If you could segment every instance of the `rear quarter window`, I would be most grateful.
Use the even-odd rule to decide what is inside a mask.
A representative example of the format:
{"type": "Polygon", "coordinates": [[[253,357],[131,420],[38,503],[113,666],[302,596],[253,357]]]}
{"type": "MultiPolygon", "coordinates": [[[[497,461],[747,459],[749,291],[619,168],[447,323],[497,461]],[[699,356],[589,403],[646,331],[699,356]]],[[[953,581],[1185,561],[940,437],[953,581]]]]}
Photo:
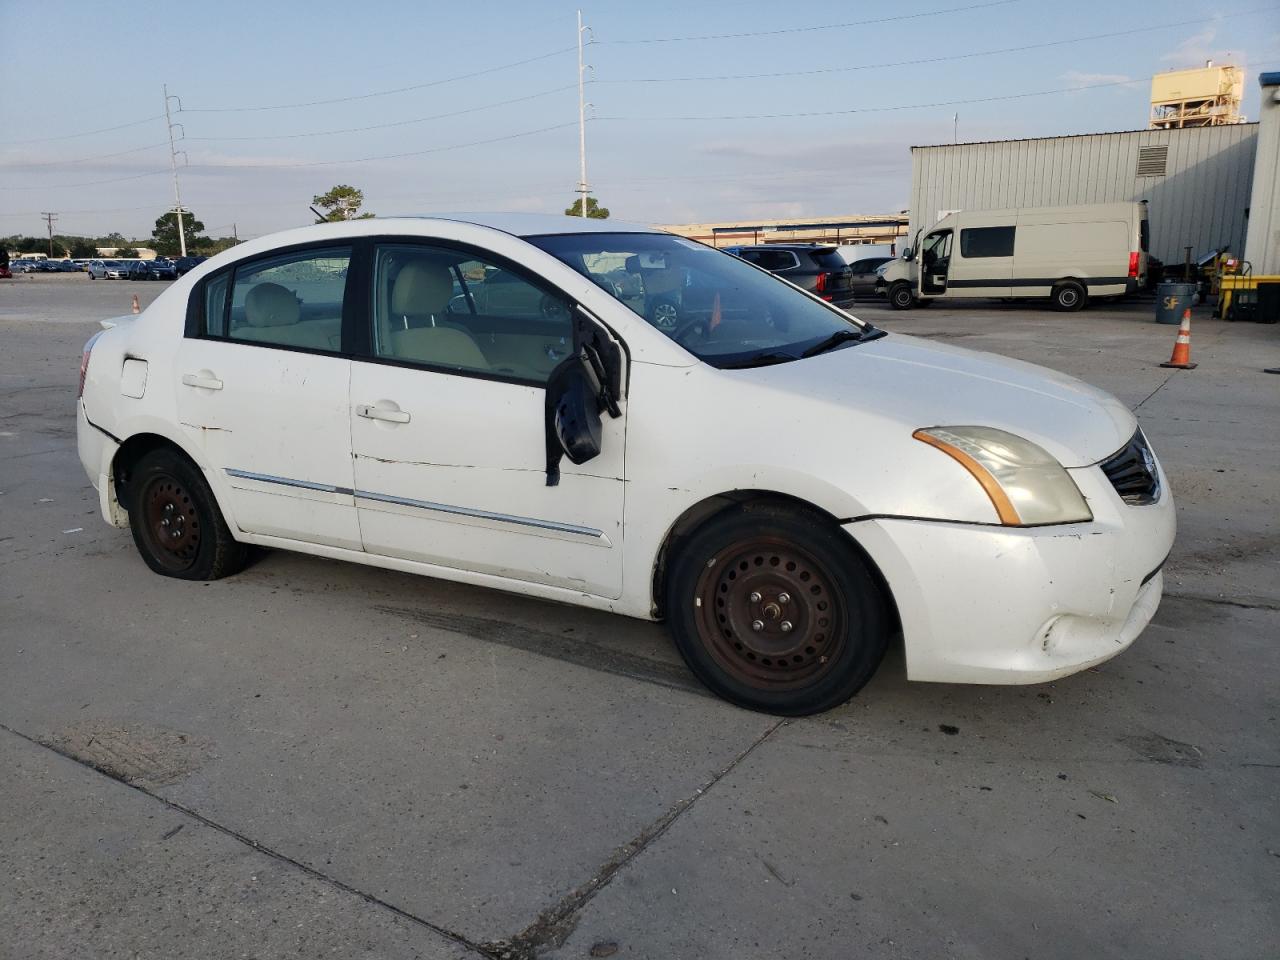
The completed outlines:
{"type": "Polygon", "coordinates": [[[819,269],[825,271],[842,271],[845,267],[845,262],[835,249],[831,248],[812,252],[810,256],[819,269]]]}

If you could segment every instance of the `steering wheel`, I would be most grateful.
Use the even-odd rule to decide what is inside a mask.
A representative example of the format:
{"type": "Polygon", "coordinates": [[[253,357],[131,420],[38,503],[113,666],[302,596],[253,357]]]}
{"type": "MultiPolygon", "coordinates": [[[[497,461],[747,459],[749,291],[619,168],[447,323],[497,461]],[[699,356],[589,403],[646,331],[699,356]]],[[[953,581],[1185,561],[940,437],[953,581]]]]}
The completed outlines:
{"type": "Polygon", "coordinates": [[[698,317],[688,320],[678,325],[669,335],[672,340],[683,345],[684,338],[696,330],[706,327],[707,319],[698,317]]]}

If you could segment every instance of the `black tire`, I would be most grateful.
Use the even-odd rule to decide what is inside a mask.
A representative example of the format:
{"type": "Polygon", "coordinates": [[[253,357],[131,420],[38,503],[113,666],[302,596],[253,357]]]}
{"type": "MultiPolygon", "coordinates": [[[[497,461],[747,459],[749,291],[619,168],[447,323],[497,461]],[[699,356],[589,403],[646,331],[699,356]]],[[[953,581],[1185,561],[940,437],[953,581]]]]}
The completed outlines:
{"type": "Polygon", "coordinates": [[[762,502],[734,507],[712,517],[678,548],[668,567],[664,591],[668,627],[685,662],[702,683],[719,696],[744,708],[785,716],[801,716],[822,712],[847,701],[871,678],[881,661],[887,644],[889,618],[885,597],[861,553],[843,531],[824,518],[789,506],[762,502]]]}
{"type": "Polygon", "coordinates": [[[1082,309],[1086,303],[1087,295],[1084,287],[1076,281],[1063,281],[1054,286],[1051,295],[1051,302],[1054,309],[1063,312],[1071,312],[1082,309]]]}
{"type": "Polygon", "coordinates": [[[901,281],[892,285],[889,289],[887,296],[890,304],[894,309],[903,310],[909,309],[917,304],[911,286],[907,283],[901,281]]]}
{"type": "Polygon", "coordinates": [[[186,457],[171,449],[157,449],[145,454],[131,471],[127,487],[128,513],[134,542],[146,565],[157,574],[187,580],[216,580],[242,570],[248,560],[248,548],[233,538],[203,473],[186,457]]]}

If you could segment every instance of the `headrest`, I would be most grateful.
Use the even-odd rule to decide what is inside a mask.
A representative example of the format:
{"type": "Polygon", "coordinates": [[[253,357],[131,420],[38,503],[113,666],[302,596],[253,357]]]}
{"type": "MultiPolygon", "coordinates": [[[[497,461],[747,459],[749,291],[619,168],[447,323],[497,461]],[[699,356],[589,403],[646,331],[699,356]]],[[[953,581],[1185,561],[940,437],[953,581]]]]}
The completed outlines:
{"type": "Polygon", "coordinates": [[[300,305],[295,295],[282,285],[270,282],[264,282],[256,285],[250,289],[245,300],[245,316],[247,324],[254,327],[266,327],[296,324],[300,318],[300,305]]]}
{"type": "Polygon", "coordinates": [[[451,297],[453,288],[452,276],[448,267],[438,261],[424,258],[409,261],[402,266],[395,278],[390,299],[391,313],[397,316],[443,314],[451,297]]]}

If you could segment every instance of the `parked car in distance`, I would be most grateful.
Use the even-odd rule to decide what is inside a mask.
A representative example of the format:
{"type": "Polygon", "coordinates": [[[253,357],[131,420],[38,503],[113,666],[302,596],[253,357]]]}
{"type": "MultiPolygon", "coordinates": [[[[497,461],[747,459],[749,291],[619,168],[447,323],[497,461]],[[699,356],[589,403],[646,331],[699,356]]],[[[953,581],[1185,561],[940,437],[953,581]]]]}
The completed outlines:
{"type": "Polygon", "coordinates": [[[111,279],[128,279],[134,266],[139,261],[128,261],[112,260],[106,262],[105,277],[111,279]]]}
{"type": "Polygon", "coordinates": [[[774,244],[755,246],[734,246],[723,248],[727,252],[780,276],[836,306],[844,306],[852,302],[853,295],[850,289],[848,267],[834,245],[814,243],[774,244]]]}
{"type": "Polygon", "coordinates": [[[849,285],[851,294],[855,296],[863,296],[870,297],[878,294],[877,287],[877,282],[879,278],[878,270],[887,263],[893,262],[895,258],[891,256],[877,256],[856,260],[849,264],[849,285]]]}
{"type": "Polygon", "coordinates": [[[64,273],[79,272],[81,269],[80,265],[71,260],[61,260],[53,261],[55,271],[64,273]]]}
{"type": "Polygon", "coordinates": [[[100,259],[95,259],[87,262],[86,267],[86,271],[91,279],[101,279],[106,277],[109,261],[105,261],[100,259]]]}
{"type": "Polygon", "coordinates": [[[19,258],[11,261],[9,266],[12,273],[16,274],[21,273],[27,273],[34,272],[34,262],[29,260],[19,258]]]}
{"type": "Polygon", "coordinates": [[[179,276],[185,275],[188,272],[207,260],[207,257],[199,256],[189,256],[187,257],[178,257],[173,262],[179,276]]]}
{"type": "Polygon", "coordinates": [[[905,309],[937,299],[984,298],[1046,298],[1055,309],[1067,312],[1083,308],[1091,296],[1119,296],[1142,289],[1146,282],[1149,229],[1146,203],[1137,201],[1053,207],[962,211],[947,215],[920,236],[919,230],[911,247],[882,273],[883,291],[894,308],[905,309]]]}
{"type": "Polygon", "coordinates": [[[720,696],[749,708],[794,716],[827,709],[851,697],[876,671],[891,636],[901,635],[910,679],[967,683],[1039,683],[1085,669],[1123,652],[1157,610],[1175,527],[1173,499],[1156,457],[1126,404],[1080,381],[1030,364],[879,330],[731,255],[649,227],[559,216],[489,214],[447,219],[391,218],[320,224],[256,239],[224,252],[169,286],[141,313],[108,320],[81,353],[77,448],[107,522],[129,528],[143,560],[156,574],[188,580],[218,579],[244,567],[254,544],[477,584],[646,619],[663,619],[690,670],[720,696]],[[651,300],[686,310],[674,326],[655,320],[651,300]],[[501,296],[476,291],[500,275],[501,296]]]}
{"type": "Polygon", "coordinates": [[[172,280],[177,279],[177,272],[174,266],[166,261],[158,260],[140,260],[131,265],[129,280],[172,280]]]}

